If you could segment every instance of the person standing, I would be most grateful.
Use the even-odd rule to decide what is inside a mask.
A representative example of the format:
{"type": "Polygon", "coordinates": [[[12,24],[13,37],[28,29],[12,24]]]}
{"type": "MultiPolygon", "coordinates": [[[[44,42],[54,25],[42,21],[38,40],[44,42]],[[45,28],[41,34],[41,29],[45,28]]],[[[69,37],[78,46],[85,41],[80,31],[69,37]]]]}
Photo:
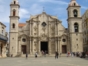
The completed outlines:
{"type": "Polygon", "coordinates": [[[28,58],[28,54],[26,52],[26,60],[28,58]]]}
{"type": "Polygon", "coordinates": [[[55,52],[55,59],[58,59],[58,52],[55,52]]]}
{"type": "Polygon", "coordinates": [[[37,51],[35,54],[35,58],[37,58],[37,51]]]}

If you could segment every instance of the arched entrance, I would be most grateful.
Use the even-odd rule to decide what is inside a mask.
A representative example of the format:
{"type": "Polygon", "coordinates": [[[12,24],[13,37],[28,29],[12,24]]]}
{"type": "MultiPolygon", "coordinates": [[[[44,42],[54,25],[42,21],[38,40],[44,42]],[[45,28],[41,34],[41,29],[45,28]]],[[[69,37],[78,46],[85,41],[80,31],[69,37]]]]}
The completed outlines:
{"type": "Polygon", "coordinates": [[[45,42],[41,42],[41,51],[46,52],[48,55],[48,42],[47,41],[45,42]]]}

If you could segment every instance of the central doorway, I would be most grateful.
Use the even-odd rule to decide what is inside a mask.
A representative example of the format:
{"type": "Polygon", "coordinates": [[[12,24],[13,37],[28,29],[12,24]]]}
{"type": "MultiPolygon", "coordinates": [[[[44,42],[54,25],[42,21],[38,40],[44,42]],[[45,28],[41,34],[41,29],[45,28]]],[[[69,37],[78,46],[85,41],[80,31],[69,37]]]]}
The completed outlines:
{"type": "Polygon", "coordinates": [[[26,45],[22,45],[21,48],[22,53],[23,51],[23,54],[26,54],[26,45]]]}
{"type": "Polygon", "coordinates": [[[41,42],[41,51],[46,52],[47,55],[48,53],[48,42],[41,42]]]}

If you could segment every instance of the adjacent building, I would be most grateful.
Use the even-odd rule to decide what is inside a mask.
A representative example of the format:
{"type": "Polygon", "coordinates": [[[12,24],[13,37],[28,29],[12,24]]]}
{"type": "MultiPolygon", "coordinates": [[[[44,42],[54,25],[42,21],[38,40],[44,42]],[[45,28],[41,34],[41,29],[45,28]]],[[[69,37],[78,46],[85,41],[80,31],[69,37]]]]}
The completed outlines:
{"type": "Polygon", "coordinates": [[[6,27],[1,21],[0,24],[0,57],[6,57],[6,51],[7,53],[6,48],[8,39],[7,36],[8,35],[5,29],[6,29],[6,27]]]}
{"type": "Polygon", "coordinates": [[[66,54],[68,52],[82,52],[83,50],[83,43],[82,28],[82,24],[81,9],[80,11],[81,6],[75,1],[77,0],[71,0],[69,4],[68,3],[67,12],[68,15],[67,20],[68,24],[68,28],[66,28],[62,25],[62,21],[55,16],[52,16],[46,13],[47,12],[42,12],[41,14],[35,15],[31,15],[29,19],[24,23],[20,23],[19,20],[20,19],[19,14],[20,4],[19,6],[18,0],[13,0],[10,5],[10,34],[9,32],[10,38],[9,36],[10,40],[10,55],[12,56],[16,56],[20,55],[21,56],[27,53],[30,55],[34,55],[37,51],[40,56],[42,51],[47,53],[49,55],[53,55],[56,51],[60,54],[66,54]]]}
{"type": "Polygon", "coordinates": [[[82,23],[83,35],[83,48],[84,52],[88,52],[88,10],[85,10],[87,11],[83,14],[82,19],[82,23]]]}

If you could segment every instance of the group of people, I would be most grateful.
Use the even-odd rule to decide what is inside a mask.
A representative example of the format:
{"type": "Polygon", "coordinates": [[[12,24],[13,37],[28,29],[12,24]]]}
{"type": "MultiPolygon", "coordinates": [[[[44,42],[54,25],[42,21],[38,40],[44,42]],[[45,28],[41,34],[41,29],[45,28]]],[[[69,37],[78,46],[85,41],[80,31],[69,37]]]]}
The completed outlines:
{"type": "MultiPolygon", "coordinates": [[[[58,54],[59,56],[58,52],[55,52],[55,59],[58,59],[58,54]]],[[[42,55],[45,56],[46,56],[46,52],[42,51],[42,55]]],[[[35,56],[36,59],[38,57],[38,53],[36,51],[35,56]]],[[[26,60],[28,58],[28,54],[26,52],[26,60]]]]}
{"type": "MultiPolygon", "coordinates": [[[[38,53],[36,51],[35,56],[36,59],[38,57],[38,53]]],[[[26,52],[26,60],[28,58],[28,54],[26,52]]]]}
{"type": "Polygon", "coordinates": [[[87,56],[88,56],[88,52],[67,52],[67,57],[72,56],[73,57],[74,56],[84,58],[87,56]]]}

